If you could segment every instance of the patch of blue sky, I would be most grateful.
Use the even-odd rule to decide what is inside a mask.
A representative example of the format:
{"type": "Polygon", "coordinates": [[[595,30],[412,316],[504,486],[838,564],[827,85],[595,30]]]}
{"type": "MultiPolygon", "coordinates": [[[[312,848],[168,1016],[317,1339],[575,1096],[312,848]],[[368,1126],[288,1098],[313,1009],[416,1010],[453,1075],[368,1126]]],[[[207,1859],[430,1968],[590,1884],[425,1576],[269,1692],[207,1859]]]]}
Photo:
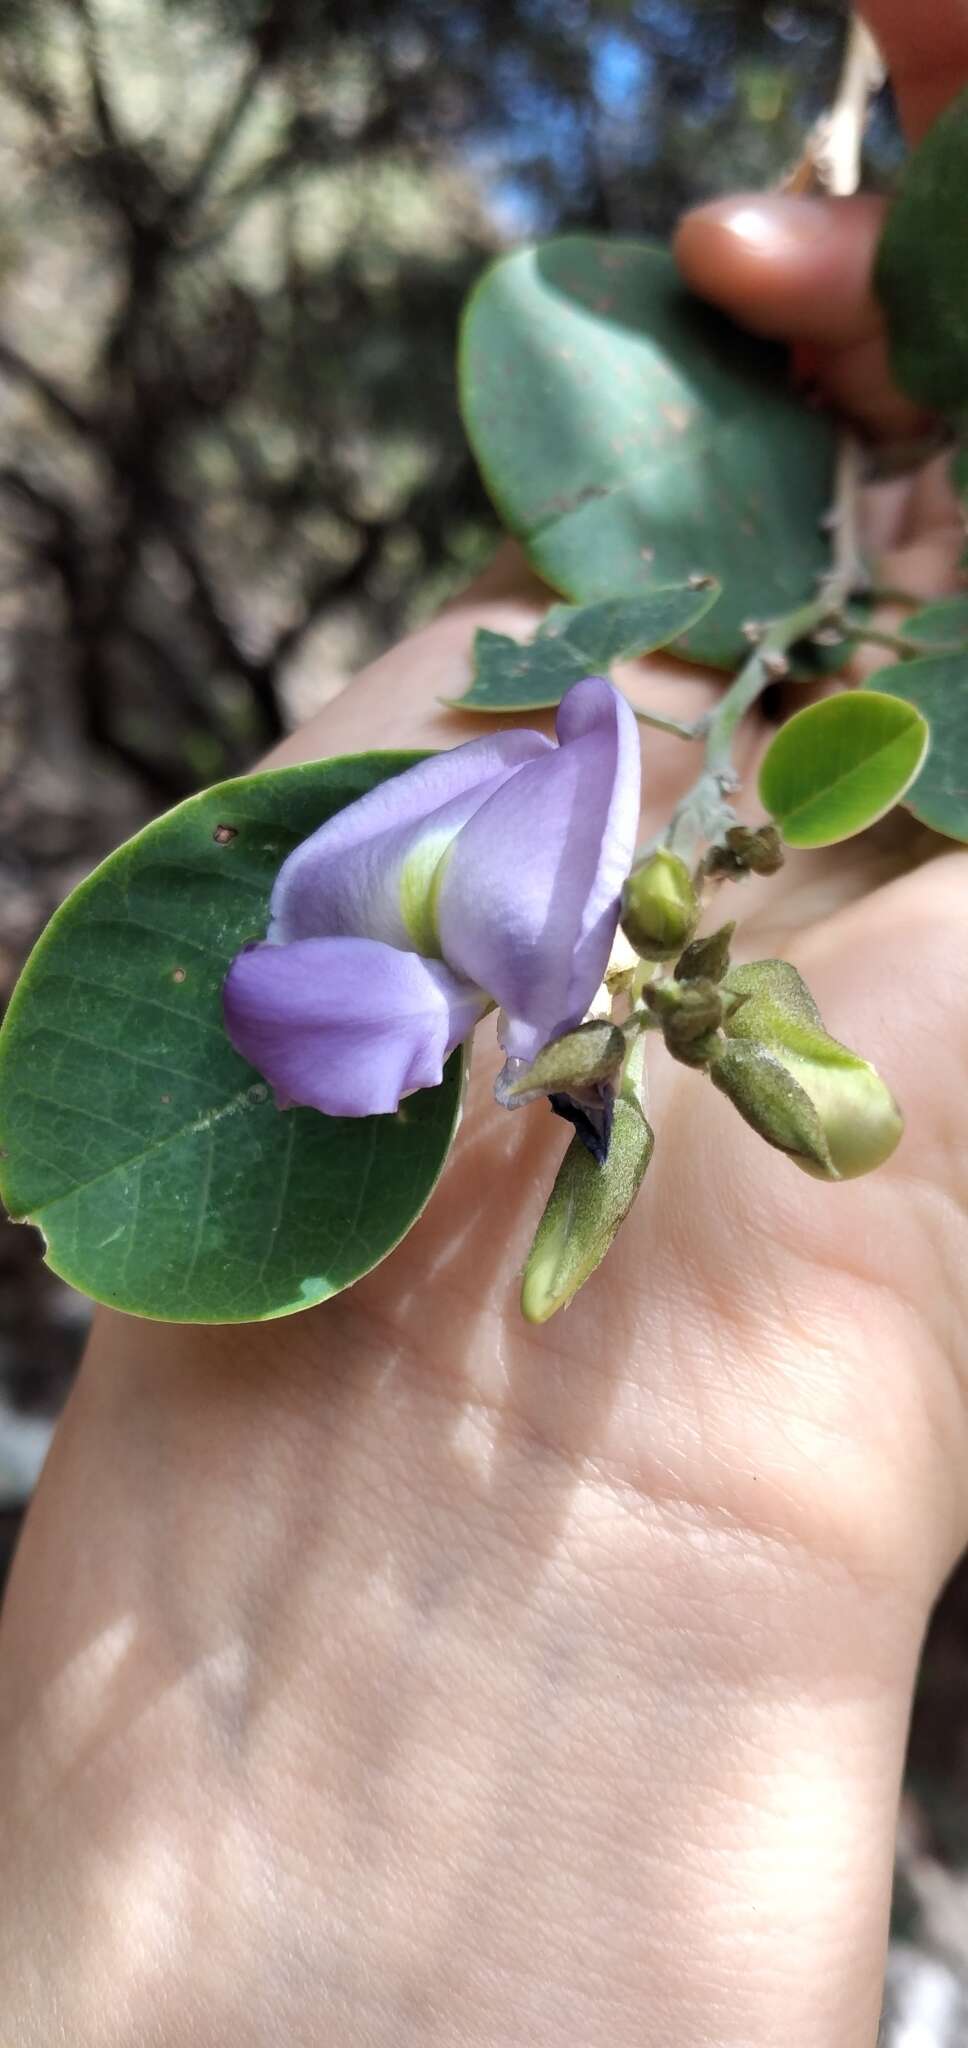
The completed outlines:
{"type": "Polygon", "coordinates": [[[650,54],[641,43],[619,29],[608,26],[598,32],[592,45],[592,83],[596,99],[604,110],[620,119],[634,112],[651,83],[654,67],[650,54]]]}

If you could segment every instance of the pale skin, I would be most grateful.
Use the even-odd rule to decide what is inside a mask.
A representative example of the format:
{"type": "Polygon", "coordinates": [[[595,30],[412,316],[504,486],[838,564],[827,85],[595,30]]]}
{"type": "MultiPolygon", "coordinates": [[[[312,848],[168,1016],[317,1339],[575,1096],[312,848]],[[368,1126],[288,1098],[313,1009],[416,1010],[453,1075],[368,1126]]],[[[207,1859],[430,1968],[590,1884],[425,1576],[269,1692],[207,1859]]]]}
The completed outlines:
{"type": "MultiPolygon", "coordinates": [[[[503,1114],[490,1101],[494,1045],[481,1033],[469,1114],[443,1189],[402,1249],[350,1295],[284,1324],[199,1333],[101,1316],[14,1568],[0,1642],[0,2007],[11,2048],[417,2048],[873,2048],[879,2006],[899,1776],[917,1654],[931,1603],[968,1538],[968,1383],[964,1374],[968,909],[964,854],[890,828],[721,899],[742,921],[742,957],[785,951],[805,972],[831,1028],[876,1061],[906,1108],[907,1136],[887,1168],[860,1184],[818,1185],[760,1144],[702,1078],[655,1059],[656,1157],[636,1213],[606,1266],[566,1315],[535,1331],[518,1317],[519,1271],[564,1139],[546,1110],[503,1114]]],[[[703,210],[681,228],[679,257],[690,280],[753,326],[817,342],[826,388],[889,438],[913,423],[890,386],[867,281],[876,204],[743,200],[703,210]]],[[[526,631],[547,600],[509,552],[460,604],[372,668],[282,751],[290,760],[380,745],[453,745],[475,729],[436,703],[464,683],[474,625],[526,631]]],[[[871,0],[869,8],[915,137],[968,75],[968,7],[963,0],[871,0]]],[[[926,475],[875,504],[885,580],[930,597],[952,586],[961,530],[937,475],[926,475]]],[[[689,718],[716,685],[658,657],[625,676],[636,701],[689,718]]],[[[648,818],[661,821],[695,762],[683,743],[648,734],[648,818]]]]}

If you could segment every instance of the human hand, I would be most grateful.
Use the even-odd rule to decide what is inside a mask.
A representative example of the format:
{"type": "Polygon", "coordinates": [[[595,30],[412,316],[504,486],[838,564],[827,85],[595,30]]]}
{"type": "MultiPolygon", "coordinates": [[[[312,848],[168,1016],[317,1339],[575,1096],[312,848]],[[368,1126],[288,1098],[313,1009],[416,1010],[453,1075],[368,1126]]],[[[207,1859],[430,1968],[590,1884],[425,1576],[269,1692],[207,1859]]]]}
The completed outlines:
{"type": "MultiPolygon", "coordinates": [[[[830,1026],[875,1059],[906,1108],[908,1135],[875,1179],[835,1188],[813,1183],[761,1147],[699,1077],[655,1062],[657,1153],[636,1211],[602,1272],[565,1316],[536,1331],[517,1316],[518,1274],[563,1138],[548,1116],[497,1112],[482,1046],[465,1130],[436,1201],[398,1253],[352,1293],[291,1322],[229,1331],[174,1331],[103,1316],[48,1468],[15,1571],[0,1647],[0,1841],[8,1900],[0,1972],[16,2048],[65,2034],[78,2048],[448,2044],[709,2048],[869,2048],[874,2039],[898,1776],[917,1647],[931,1600],[967,1534],[963,1501],[968,1413],[958,1367],[965,1178],[960,1026],[967,986],[963,855],[941,850],[911,869],[907,836],[891,827],[734,894],[743,958],[784,951],[803,968],[830,1026]]],[[[691,216],[677,243],[688,277],[751,324],[814,343],[821,379],[872,431],[905,432],[909,419],[889,385],[867,285],[874,203],[756,200],[691,216]]],[[[465,601],[374,668],[282,751],[284,759],[381,745],[453,745],[476,729],[436,704],[464,675],[473,626],[525,631],[546,601],[510,552],[465,601]]],[[[868,11],[916,130],[968,75],[968,12],[934,0],[907,23],[898,0],[868,11]]],[[[876,498],[885,579],[931,597],[949,585],[961,535],[936,474],[876,498]]],[[[633,698],[693,717],[717,685],[658,658],[625,674],[633,698]]],[[[666,817],[684,772],[681,743],[648,737],[648,811],[666,817]]]]}

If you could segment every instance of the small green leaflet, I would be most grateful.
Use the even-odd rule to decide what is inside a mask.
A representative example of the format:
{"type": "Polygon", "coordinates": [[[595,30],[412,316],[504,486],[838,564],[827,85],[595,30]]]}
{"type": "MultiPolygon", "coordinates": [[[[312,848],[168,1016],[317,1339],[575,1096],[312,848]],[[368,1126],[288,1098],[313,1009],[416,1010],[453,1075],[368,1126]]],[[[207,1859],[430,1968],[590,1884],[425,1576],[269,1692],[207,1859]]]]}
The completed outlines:
{"type": "Polygon", "coordinates": [[[965,260],[965,194],[968,189],[968,94],[966,90],[940,115],[906,165],[896,199],[890,209],[876,259],[875,287],[886,314],[892,369],[901,388],[919,404],[953,415],[968,405],[968,267],[965,260]]]}
{"type": "Polygon", "coordinates": [[[462,1057],[453,1055],[441,1086],[410,1097],[395,1116],[333,1120],[306,1109],[277,1111],[266,1083],[232,1049],[221,1022],[221,984],[231,960],[246,940],[264,935],[271,886],[286,854],[327,818],[421,756],[386,752],[282,769],[221,785],[185,803],[121,848],[70,896],[41,938],[14,993],[0,1039],[0,1192],[11,1214],[42,1229],[53,1270],[97,1300],[154,1319],[204,1323],[243,1322],[283,1315],[327,1299],[376,1265],[411,1227],[434,1187],[455,1134],[462,1092],[462,1057]]]}
{"type": "MultiPolygon", "coordinates": [[[[759,797],[791,847],[816,848],[844,841],[874,823],[901,799],[922,767],[929,740],[929,726],[914,705],[892,695],[866,690],[840,694],[800,711],[780,729],[765,756],[759,778],[759,797]]],[[[913,663],[902,670],[905,683],[913,663]]]]}
{"type": "Polygon", "coordinates": [[[821,523],[831,501],[835,440],[832,420],[807,408],[793,393],[785,351],[749,336],[685,290],[669,251],[641,241],[573,234],[515,252],[490,268],[470,298],[463,321],[459,368],[462,409],[468,436],[497,509],[547,583],[577,604],[633,596],[707,572],[723,585],[720,601],[676,642],[675,653],[730,669],[748,653],[744,622],[782,615],[812,595],[831,553],[821,523]]]}
{"type": "MultiPolygon", "coordinates": [[[[918,709],[930,724],[933,743],[919,775],[904,795],[905,806],[916,818],[949,838],[968,842],[968,647],[963,653],[926,656],[879,670],[874,678],[878,690],[903,697],[918,709]]],[[[968,598],[939,603],[912,617],[906,628],[914,638],[954,639],[968,624],[968,598]]]]}
{"type": "Polygon", "coordinates": [[[454,702],[464,709],[504,714],[556,706],[570,686],[589,675],[607,673],[614,662],[644,655],[667,645],[703,617],[721,593],[711,578],[707,583],[657,586],[633,598],[604,600],[584,607],[561,605],[552,608],[531,640],[523,643],[483,628],[476,633],[474,644],[474,677],[469,690],[454,702]]]}

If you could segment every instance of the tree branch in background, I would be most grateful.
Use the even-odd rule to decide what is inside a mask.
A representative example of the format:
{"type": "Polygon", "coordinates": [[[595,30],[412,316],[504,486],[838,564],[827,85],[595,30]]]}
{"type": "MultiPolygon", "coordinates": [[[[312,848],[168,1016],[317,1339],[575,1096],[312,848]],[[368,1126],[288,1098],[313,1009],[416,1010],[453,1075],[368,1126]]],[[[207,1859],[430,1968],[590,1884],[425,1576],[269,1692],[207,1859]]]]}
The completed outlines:
{"type": "Polygon", "coordinates": [[[250,58],[240,77],[235,91],[228,99],[213,126],[196,164],[187,181],[174,196],[170,214],[181,223],[201,204],[236,137],[267,69],[267,58],[259,48],[250,58]]]}
{"type": "Polygon", "coordinates": [[[95,417],[84,412],[74,399],[53,379],[26,358],[11,344],[0,335],[0,375],[6,375],[31,389],[60,420],[88,440],[97,440],[99,433],[99,423],[95,417]]]}
{"type": "Polygon", "coordinates": [[[191,581],[191,611],[210,642],[217,659],[247,681],[260,718],[264,738],[269,741],[280,737],[284,730],[276,691],[274,661],[250,657],[240,645],[222,610],[203,563],[189,532],[187,520],[177,506],[168,501],[159,505],[159,521],[168,541],[191,581]]]}
{"type": "Polygon", "coordinates": [[[117,691],[111,645],[129,643],[151,666],[168,702],[187,716],[186,736],[201,734],[222,753],[226,741],[208,693],[196,683],[189,668],[145,626],[131,619],[115,601],[119,580],[99,577],[93,568],[104,547],[84,527],[77,509],[49,485],[44,486],[9,464],[0,469],[0,492],[10,493],[31,509],[40,524],[40,539],[32,548],[36,566],[59,579],[68,610],[67,648],[72,665],[86,735],[91,744],[134,773],[154,802],[170,803],[187,795],[195,784],[188,764],[154,745],[144,750],[137,748],[119,727],[117,714],[125,709],[124,693],[117,691]]]}
{"type": "Polygon", "coordinates": [[[99,49],[99,29],[88,0],[68,0],[68,4],[80,24],[82,45],[89,79],[92,106],[99,135],[104,146],[112,151],[124,151],[125,144],[116,124],[104,78],[99,49]]]}

